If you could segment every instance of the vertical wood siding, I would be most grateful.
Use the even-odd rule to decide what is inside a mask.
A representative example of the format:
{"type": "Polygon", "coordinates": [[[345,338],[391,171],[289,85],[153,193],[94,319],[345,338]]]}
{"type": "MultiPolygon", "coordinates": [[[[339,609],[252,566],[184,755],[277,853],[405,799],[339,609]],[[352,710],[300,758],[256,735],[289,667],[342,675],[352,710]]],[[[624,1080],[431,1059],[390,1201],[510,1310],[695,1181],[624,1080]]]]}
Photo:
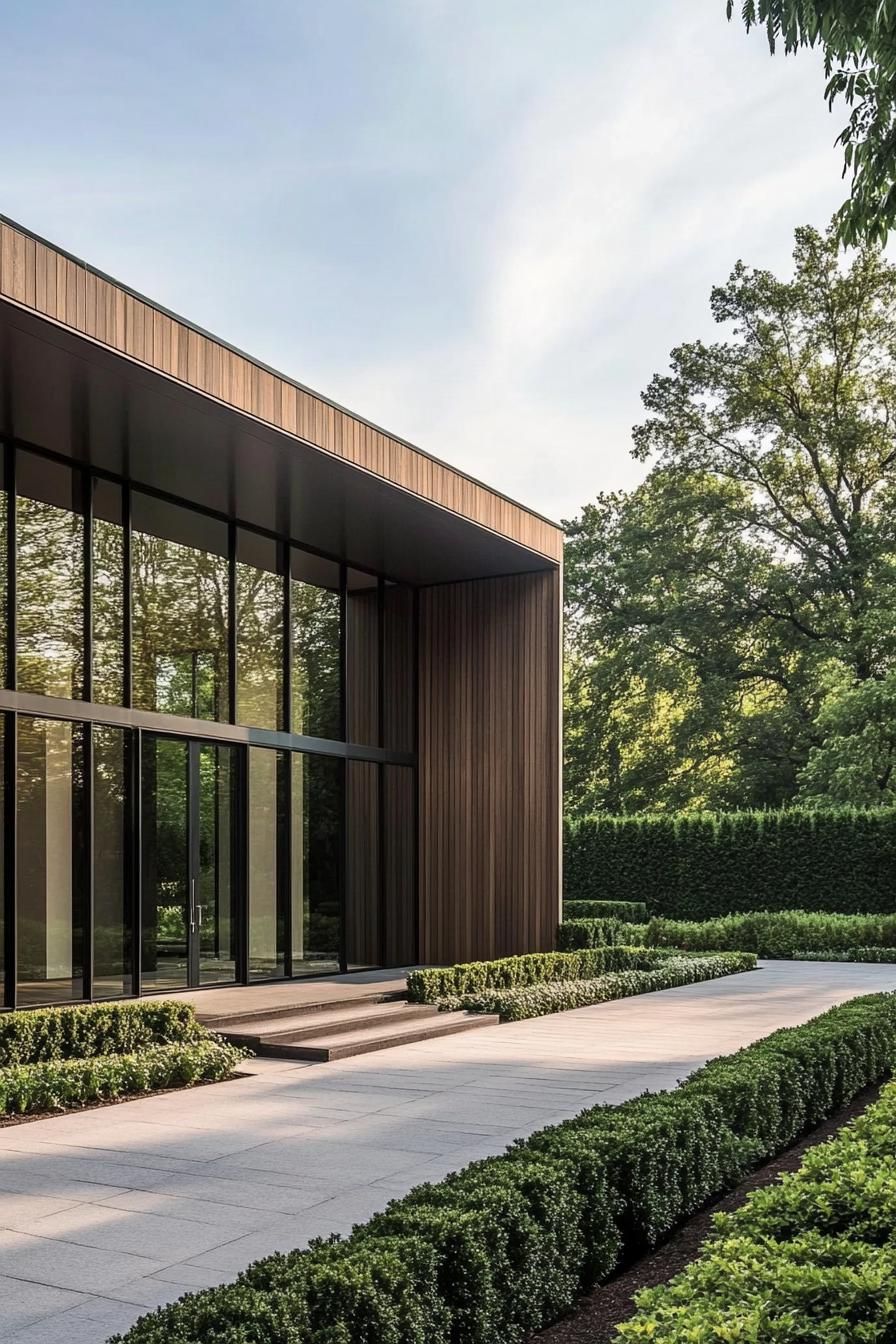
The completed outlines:
{"type": "Polygon", "coordinates": [[[429,963],[456,962],[552,948],[560,904],[560,571],[551,571],[439,586],[420,593],[420,708],[419,787],[420,958],[429,963]]]}
{"type": "Polygon", "coordinates": [[[562,532],[547,521],[399,439],[394,438],[283,377],[268,370],[29,235],[0,220],[0,294],[214,398],[361,467],[556,561],[562,555],[562,532]]]}

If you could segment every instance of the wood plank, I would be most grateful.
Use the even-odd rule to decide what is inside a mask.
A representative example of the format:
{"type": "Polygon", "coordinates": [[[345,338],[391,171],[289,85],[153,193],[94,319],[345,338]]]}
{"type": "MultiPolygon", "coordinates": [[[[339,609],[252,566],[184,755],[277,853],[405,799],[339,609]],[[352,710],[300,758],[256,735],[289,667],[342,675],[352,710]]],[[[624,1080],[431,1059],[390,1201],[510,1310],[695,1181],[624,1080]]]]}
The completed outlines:
{"type": "Polygon", "coordinates": [[[439,963],[551,949],[560,907],[560,661],[561,609],[558,570],[438,586],[420,592],[419,669],[419,858],[421,961],[439,963]]]}
{"type": "Polygon", "coordinates": [[[410,445],[379,430],[216,342],[69,258],[6,224],[0,224],[0,293],[50,317],[200,391],[358,465],[414,493],[517,542],[555,562],[562,557],[563,533],[556,527],[410,445]]]}

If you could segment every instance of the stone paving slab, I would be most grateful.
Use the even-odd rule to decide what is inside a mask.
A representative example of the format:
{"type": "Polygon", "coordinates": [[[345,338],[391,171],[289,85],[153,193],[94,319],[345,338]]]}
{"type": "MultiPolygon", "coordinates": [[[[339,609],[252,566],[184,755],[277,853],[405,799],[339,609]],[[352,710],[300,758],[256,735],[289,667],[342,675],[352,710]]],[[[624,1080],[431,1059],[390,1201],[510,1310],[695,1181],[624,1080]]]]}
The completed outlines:
{"type": "Polygon", "coordinates": [[[421,1181],[435,1180],[477,1158],[500,1152],[513,1140],[600,1103],[616,1104],[645,1091],[672,1087],[710,1057],[731,1052],[782,1026],[795,1025],[851,996],[896,988],[896,966],[777,962],[762,964],[759,971],[519,1023],[414,1044],[326,1065],[257,1059],[246,1066],[251,1076],[222,1084],[0,1129],[0,1344],[99,1344],[143,1313],[190,1290],[224,1282],[262,1255],[303,1245],[313,1236],[348,1230],[421,1181]]]}

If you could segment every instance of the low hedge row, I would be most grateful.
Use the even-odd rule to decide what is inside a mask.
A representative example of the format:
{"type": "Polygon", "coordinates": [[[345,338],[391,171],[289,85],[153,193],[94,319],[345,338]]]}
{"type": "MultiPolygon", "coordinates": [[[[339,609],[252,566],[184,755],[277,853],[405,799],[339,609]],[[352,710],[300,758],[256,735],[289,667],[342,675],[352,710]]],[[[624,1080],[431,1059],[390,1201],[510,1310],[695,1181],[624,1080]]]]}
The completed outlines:
{"type": "MultiPolygon", "coordinates": [[[[730,915],[699,922],[655,918],[645,925],[625,925],[625,941],[652,946],[664,946],[696,951],[752,951],[765,958],[792,958],[802,952],[846,951],[853,947],[896,947],[896,915],[847,915],[796,911],[785,912],[756,912],[730,915]]],[[[609,931],[606,921],[577,920],[561,923],[558,933],[558,947],[566,951],[591,948],[609,940],[619,941],[619,924],[609,931]]]]}
{"type": "Polygon", "coordinates": [[[642,902],[615,901],[609,900],[568,900],[563,903],[563,919],[580,919],[584,918],[603,919],[616,919],[628,923],[637,923],[646,922],[649,918],[647,906],[642,902]]]}
{"type": "MultiPolygon", "coordinates": [[[[756,956],[749,953],[722,953],[703,956],[666,956],[655,969],[613,971],[591,979],[558,980],[511,989],[490,989],[477,994],[446,998],[439,1006],[448,1011],[466,1010],[479,1013],[500,1014],[503,1021],[516,1021],[694,983],[755,969],[756,956]]],[[[649,962],[651,958],[642,954],[643,961],[649,962]]]]}
{"type": "Polygon", "coordinates": [[[830,1142],[810,1150],[799,1169],[775,1185],[753,1193],[737,1212],[716,1217],[714,1233],[695,1262],[668,1284],[641,1292],[637,1314],[617,1331],[621,1339],[656,1341],[660,1344],[707,1344],[711,1341],[851,1341],[890,1341],[894,1338],[896,1251],[892,1237],[896,1208],[896,1085],[883,1090],[880,1100],[830,1142]]]}
{"type": "Polygon", "coordinates": [[[890,1070],[896,1055],[896,996],[878,995],[843,1004],[802,1027],[780,1031],[747,1049],[707,1065],[672,1093],[647,1094],[619,1106],[600,1106],[515,1144],[506,1154],[475,1163],[439,1184],[421,1186],[351,1233],[346,1241],[315,1242],[308,1250],[275,1255],[253,1264],[233,1283],[192,1294],[139,1320],[123,1337],[130,1344],[395,1344],[515,1344],[571,1307],[582,1292],[655,1243],[712,1197],[733,1186],[750,1168],[784,1147],[890,1070]]]}
{"type": "Polygon", "coordinates": [[[800,950],[793,953],[793,960],[886,963],[896,963],[896,947],[855,947],[842,951],[812,951],[800,950]]]}
{"type": "Polygon", "coordinates": [[[104,1055],[81,1059],[61,1059],[0,1067],[0,1114],[20,1114],[78,1107],[92,1103],[169,1087],[188,1086],[204,1081],[218,1081],[229,1075],[246,1052],[229,1045],[219,1038],[210,1035],[205,1039],[191,1042],[150,1045],[137,1053],[104,1055]]]}
{"type": "Polygon", "coordinates": [[[448,967],[413,970],[407,976],[408,998],[413,1003],[436,1004],[448,998],[475,994],[487,990],[512,989],[551,981],[588,979],[604,973],[633,969],[649,969],[657,963],[656,950],[648,954],[644,948],[605,943],[579,952],[534,953],[482,962],[464,963],[448,967]]]}
{"type": "Polygon", "coordinates": [[[140,1001],[45,1008],[0,1014],[0,1067],[54,1060],[83,1059],[122,1054],[131,1054],[160,1044],[193,1042],[205,1034],[196,1020],[192,1005],[175,1001],[140,1001]]]}

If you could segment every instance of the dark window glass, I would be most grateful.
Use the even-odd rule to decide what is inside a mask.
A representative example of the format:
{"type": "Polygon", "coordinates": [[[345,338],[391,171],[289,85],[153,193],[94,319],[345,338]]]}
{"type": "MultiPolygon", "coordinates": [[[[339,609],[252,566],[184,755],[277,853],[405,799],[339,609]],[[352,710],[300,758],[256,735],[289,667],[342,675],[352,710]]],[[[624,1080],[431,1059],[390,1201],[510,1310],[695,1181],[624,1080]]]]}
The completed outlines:
{"type": "Polygon", "coordinates": [[[236,978],[237,902],[239,886],[236,858],[235,810],[237,763],[237,747],[203,743],[198,745],[198,778],[193,786],[199,788],[198,811],[199,826],[198,855],[199,867],[194,890],[196,903],[194,914],[195,935],[198,941],[198,976],[200,984],[231,982],[236,978]]]}
{"type": "Polygon", "coordinates": [[[248,752],[249,934],[249,975],[254,978],[266,978],[283,975],[285,967],[285,914],[282,896],[284,884],[282,873],[283,858],[282,823],[285,813],[282,777],[281,753],[263,748],[250,748],[248,752]]]}
{"type": "Polygon", "coordinates": [[[416,866],[416,773],[413,768],[384,764],[382,777],[383,841],[383,965],[402,966],[413,964],[416,959],[417,895],[416,866]]]}
{"type": "Polygon", "coordinates": [[[93,725],[93,939],[94,943],[93,994],[95,998],[115,997],[131,992],[131,943],[126,874],[126,786],[125,735],[122,730],[98,725],[93,725]]]}
{"type": "Polygon", "coordinates": [[[280,570],[280,547],[276,542],[240,528],[237,534],[237,719],[239,723],[273,729],[281,728],[283,721],[284,617],[284,578],[280,570]]]}
{"type": "Polygon", "coordinates": [[[227,643],[229,574],[226,525],[205,515],[134,492],[132,499],[133,530],[132,559],[133,701],[138,708],[222,721],[228,719],[228,666],[227,643]]]}
{"type": "Polygon", "coordinates": [[[344,776],[342,762],[334,758],[294,753],[291,758],[292,778],[292,871],[291,878],[293,975],[338,972],[341,940],[340,884],[341,819],[344,776]]]}
{"type": "Polygon", "coordinates": [[[84,525],[80,474],[62,464],[25,452],[17,453],[17,603],[17,685],[21,691],[78,699],[83,693],[84,582],[84,525]]]}
{"type": "Polygon", "coordinates": [[[379,873],[379,765],[370,762],[348,761],[346,767],[346,897],[345,901],[346,953],[348,969],[379,965],[381,961],[382,928],[379,873]]]}
{"type": "Polygon", "coordinates": [[[35,1004],[76,999],[83,996],[83,912],[85,900],[86,867],[83,840],[83,730],[80,724],[18,716],[17,859],[18,1003],[35,1004]]]}
{"type": "Polygon", "coordinates": [[[383,638],[384,642],[383,665],[384,675],[383,712],[384,746],[395,751],[413,751],[415,747],[414,595],[412,590],[400,585],[386,584],[384,590],[383,638]]]}
{"type": "Polygon", "coordinates": [[[142,790],[142,881],[142,987],[144,991],[163,990],[187,987],[189,974],[188,935],[190,896],[189,813],[189,742],[144,734],[141,764],[142,790]]]}
{"type": "Polygon", "coordinates": [[[98,703],[124,705],[124,535],[122,525],[122,493],[120,487],[105,480],[94,480],[93,485],[92,567],[93,682],[92,699],[98,703]]]}
{"type": "Polygon", "coordinates": [[[291,553],[291,585],[292,729],[294,733],[324,738],[341,737],[340,634],[341,606],[339,590],[339,567],[335,563],[295,549],[291,553]]]}
{"type": "Polygon", "coordinates": [[[379,745],[380,630],[379,584],[375,577],[349,569],[347,577],[346,612],[346,680],[347,740],[360,744],[379,745]]]}

